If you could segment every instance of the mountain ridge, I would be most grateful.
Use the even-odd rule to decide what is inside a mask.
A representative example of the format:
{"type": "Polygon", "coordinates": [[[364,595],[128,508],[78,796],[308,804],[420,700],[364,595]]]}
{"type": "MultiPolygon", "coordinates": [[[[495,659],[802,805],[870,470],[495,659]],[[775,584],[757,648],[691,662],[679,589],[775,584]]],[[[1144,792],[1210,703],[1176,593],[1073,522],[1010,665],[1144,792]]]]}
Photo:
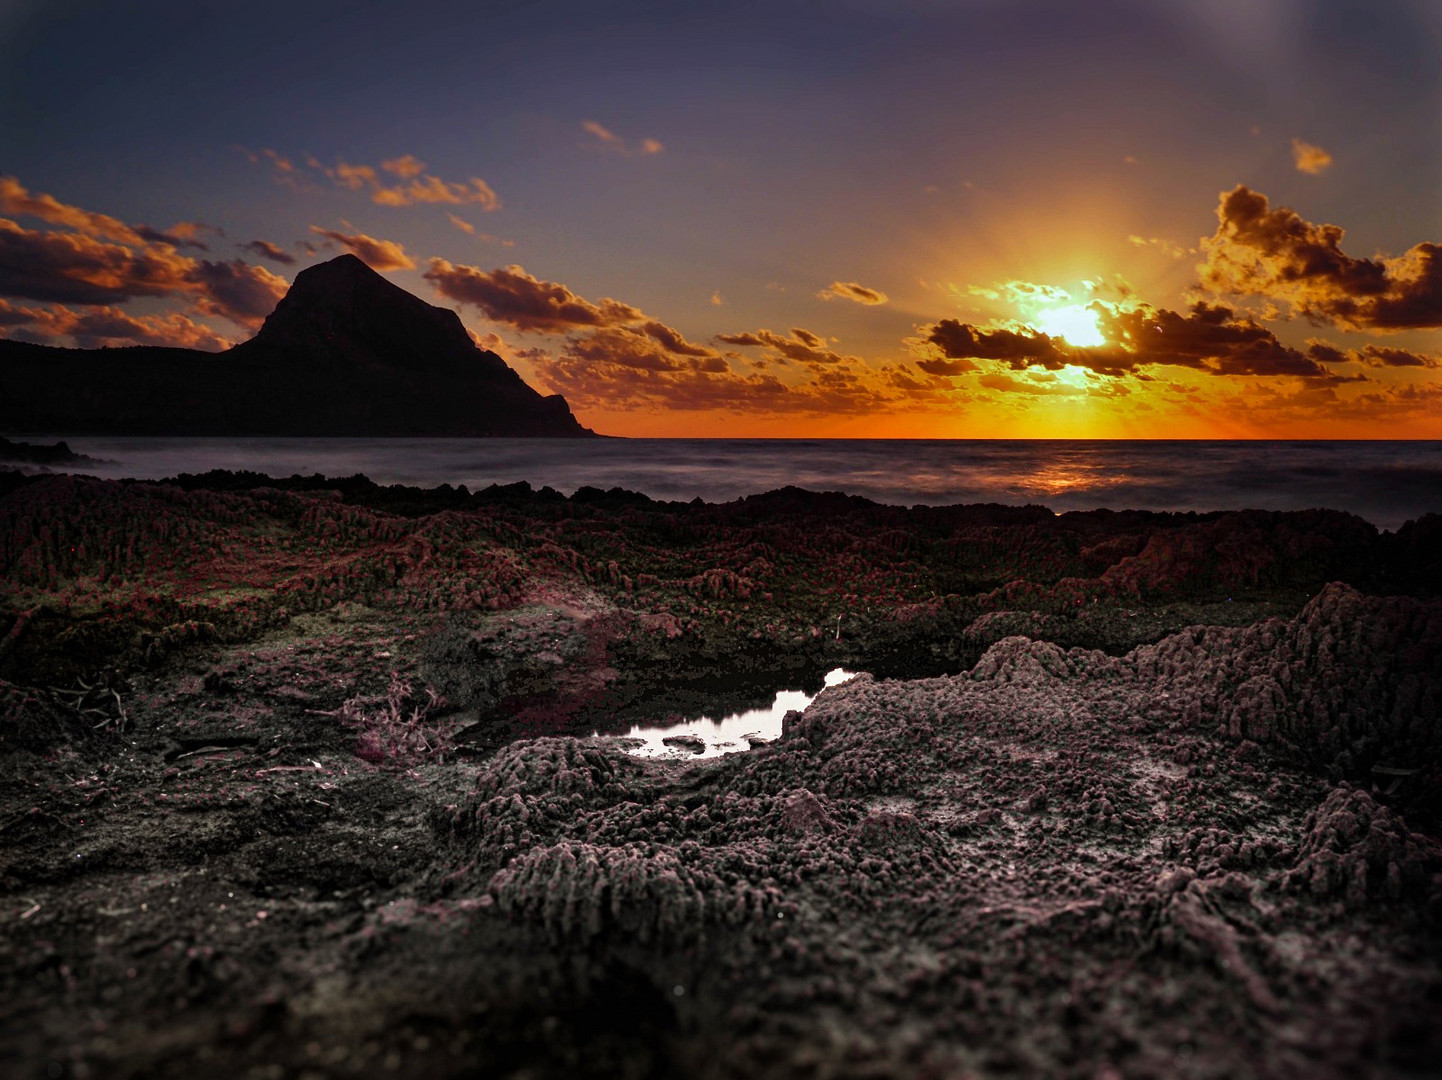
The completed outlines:
{"type": "Polygon", "coordinates": [[[254,337],[219,353],[147,345],[87,350],[0,339],[0,429],[7,432],[112,435],[429,436],[598,437],[575,419],[563,397],[537,393],[498,355],[475,344],[456,312],[432,305],[382,277],[355,256],[347,254],[303,269],[254,337]]]}

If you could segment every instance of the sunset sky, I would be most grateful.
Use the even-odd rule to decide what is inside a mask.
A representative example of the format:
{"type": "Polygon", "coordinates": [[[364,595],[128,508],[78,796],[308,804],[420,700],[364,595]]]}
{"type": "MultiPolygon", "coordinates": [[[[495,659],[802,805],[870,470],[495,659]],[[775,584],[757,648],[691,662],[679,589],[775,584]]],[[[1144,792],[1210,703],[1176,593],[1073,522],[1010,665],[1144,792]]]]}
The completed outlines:
{"type": "Polygon", "coordinates": [[[687,436],[1442,438],[1442,5],[1429,0],[1008,0],[768,0],[762,3],[644,3],[84,2],[0,2],[0,335],[63,345],[179,344],[216,350],[250,336],[300,269],[351,250],[405,289],[449,308],[539,390],[563,392],[581,422],[605,434],[687,436]]]}

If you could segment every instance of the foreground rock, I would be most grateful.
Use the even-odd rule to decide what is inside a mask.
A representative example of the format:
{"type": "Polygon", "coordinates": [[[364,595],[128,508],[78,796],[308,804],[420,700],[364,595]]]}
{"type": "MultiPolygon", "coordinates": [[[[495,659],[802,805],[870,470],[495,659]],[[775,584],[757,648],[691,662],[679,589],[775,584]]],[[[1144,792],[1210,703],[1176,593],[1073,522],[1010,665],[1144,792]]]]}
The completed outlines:
{"type": "MultiPolygon", "coordinates": [[[[8,1075],[106,1077],[279,1076],[992,1077],[1330,1077],[1427,1075],[1442,1053],[1442,861],[1437,794],[1442,788],[1442,602],[1327,583],[1293,606],[1288,591],[1342,550],[1390,574],[1382,539],[1332,535],[1330,556],[1299,517],[1146,524],[1147,535],[1082,561],[1065,523],[898,528],[886,508],[815,508],[804,529],[782,509],[601,507],[540,498],[407,517],[315,494],[256,489],[232,493],[60,479],[23,483],[0,505],[8,619],[0,655],[0,1054],[8,1075]],[[715,759],[628,757],[620,739],[574,737],[601,709],[630,720],[639,660],[654,653],[695,674],[723,658],[736,622],[774,654],[867,667],[869,658],[971,651],[972,662],[923,678],[859,678],[822,691],[773,743],[715,759]],[[1008,549],[1007,584],[930,599],[897,591],[956,574],[957,546],[1008,549]],[[857,626],[827,643],[811,591],[841,560],[857,626]],[[1236,616],[1241,625],[1153,628],[1199,610],[1236,616]],[[1178,553],[1167,579],[1145,551],[1178,553]],[[682,528],[693,562],[673,554],[682,528]]],[[[662,695],[667,715],[700,684],[694,678],[662,695]]]]}

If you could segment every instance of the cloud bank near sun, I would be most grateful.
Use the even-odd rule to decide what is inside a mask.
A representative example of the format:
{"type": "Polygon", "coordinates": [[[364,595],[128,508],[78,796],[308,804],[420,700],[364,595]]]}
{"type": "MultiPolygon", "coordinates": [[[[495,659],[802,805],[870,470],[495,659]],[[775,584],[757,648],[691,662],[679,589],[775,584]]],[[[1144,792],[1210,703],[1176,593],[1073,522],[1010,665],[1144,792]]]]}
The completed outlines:
{"type": "MultiPolygon", "coordinates": [[[[838,319],[852,328],[896,309],[896,290],[836,277],[791,300],[796,315],[778,328],[740,322],[714,289],[694,306],[709,324],[684,329],[625,299],[589,296],[514,263],[493,268],[422,253],[341,220],[340,229],[314,223],[288,245],[265,239],[231,241],[221,227],[185,220],[160,229],[67,202],[6,176],[0,184],[0,333],[29,340],[80,345],[155,344],[217,350],[252,332],[284,292],[287,280],[261,265],[214,250],[226,246],[287,269],[334,251],[350,251],[380,272],[414,272],[439,302],[459,306],[478,336],[547,390],[563,393],[582,416],[604,417],[603,427],[665,433],[792,429],[884,434],[966,434],[977,425],[1025,433],[1028,423],[1127,433],[1185,423],[1192,433],[1414,420],[1424,427],[1442,402],[1439,352],[1387,337],[1442,328],[1442,245],[1423,240],[1396,256],[1351,254],[1342,227],[1315,223],[1242,184],[1219,194],[1213,231],[1190,248],[1128,235],[1125,243],[1172,259],[1193,251],[1192,299],[1176,307],[1152,302],[1102,271],[1078,284],[1013,279],[949,285],[954,305],[982,304],[990,315],[921,311],[911,296],[890,350],[878,356],[846,345],[847,329],[818,329],[838,319]]],[[[442,181],[411,153],[384,159],[377,166],[299,165],[277,153],[254,155],[300,195],[318,179],[385,209],[440,205],[454,231],[478,243],[493,242],[446,208],[469,203],[488,213],[501,203],[484,181],[442,181]]],[[[619,138],[596,123],[583,130],[604,146],[619,138]]],[[[627,152],[654,154],[643,141],[627,152]]]]}

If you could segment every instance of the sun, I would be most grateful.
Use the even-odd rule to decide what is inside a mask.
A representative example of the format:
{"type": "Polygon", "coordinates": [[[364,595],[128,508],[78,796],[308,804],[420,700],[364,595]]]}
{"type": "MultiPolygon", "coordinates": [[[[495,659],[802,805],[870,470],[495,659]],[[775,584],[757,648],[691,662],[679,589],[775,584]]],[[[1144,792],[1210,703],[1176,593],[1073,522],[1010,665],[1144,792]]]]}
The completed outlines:
{"type": "Polygon", "coordinates": [[[1034,320],[1041,330],[1049,335],[1062,338],[1071,345],[1085,347],[1106,344],[1094,311],[1083,305],[1069,305],[1046,309],[1037,314],[1034,320]]]}

